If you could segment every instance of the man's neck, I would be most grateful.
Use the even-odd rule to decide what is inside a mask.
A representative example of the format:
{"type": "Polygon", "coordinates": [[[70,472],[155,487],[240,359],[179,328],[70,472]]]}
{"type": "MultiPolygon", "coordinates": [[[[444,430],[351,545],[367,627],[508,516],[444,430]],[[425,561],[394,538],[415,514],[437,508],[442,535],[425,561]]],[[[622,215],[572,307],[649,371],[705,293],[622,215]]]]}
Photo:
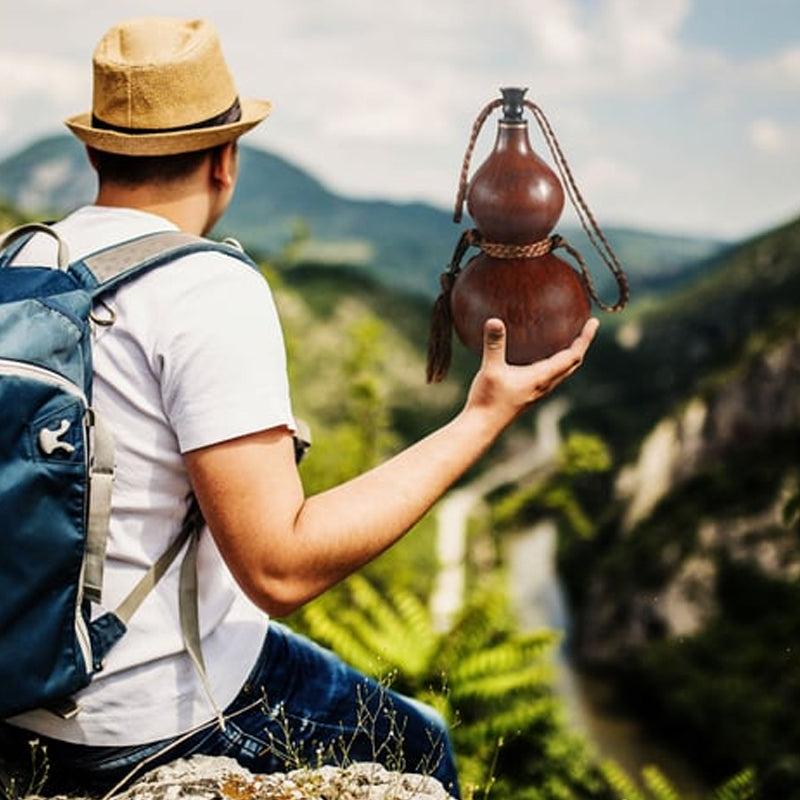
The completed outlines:
{"type": "Polygon", "coordinates": [[[95,202],[97,206],[132,208],[160,216],[168,220],[181,230],[191,233],[203,235],[208,231],[213,223],[209,218],[209,202],[203,192],[171,191],[149,186],[131,188],[113,185],[100,188],[95,202]]]}

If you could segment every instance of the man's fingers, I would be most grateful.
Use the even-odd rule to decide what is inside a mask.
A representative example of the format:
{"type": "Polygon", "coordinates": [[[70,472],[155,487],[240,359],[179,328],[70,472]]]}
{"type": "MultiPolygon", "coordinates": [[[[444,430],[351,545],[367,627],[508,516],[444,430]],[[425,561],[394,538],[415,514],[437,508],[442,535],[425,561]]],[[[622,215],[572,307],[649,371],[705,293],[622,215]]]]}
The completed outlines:
{"type": "Polygon", "coordinates": [[[554,355],[553,359],[563,359],[570,374],[580,366],[587,351],[594,337],[599,326],[599,321],[595,318],[590,318],[585,324],[579,335],[575,338],[569,347],[554,355]]]}
{"type": "Polygon", "coordinates": [[[595,335],[599,327],[599,320],[595,318],[588,319],[583,328],[576,341],[582,349],[585,352],[595,335]]]}
{"type": "Polygon", "coordinates": [[[546,393],[550,391],[576,371],[582,364],[587,350],[594,337],[599,325],[599,320],[592,318],[586,322],[581,332],[573,341],[571,345],[535,365],[541,370],[542,381],[539,385],[539,389],[546,393]]]}

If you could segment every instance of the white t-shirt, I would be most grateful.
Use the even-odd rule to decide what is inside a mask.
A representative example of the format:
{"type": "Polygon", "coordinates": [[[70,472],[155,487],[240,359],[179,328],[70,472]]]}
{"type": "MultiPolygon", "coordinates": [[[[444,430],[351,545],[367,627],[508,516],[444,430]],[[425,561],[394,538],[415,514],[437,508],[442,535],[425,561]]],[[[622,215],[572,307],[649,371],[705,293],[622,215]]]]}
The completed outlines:
{"type": "MultiPolygon", "coordinates": [[[[272,296],[264,277],[244,263],[218,252],[187,255],[123,285],[107,302],[117,316],[113,326],[95,328],[93,405],[114,434],[116,462],[108,553],[103,584],[103,607],[113,609],[177,535],[185,514],[190,485],[181,453],[278,425],[294,429],[286,371],[284,342],[272,296]]],[[[42,710],[19,716],[13,723],[60,740],[95,745],[133,745],[178,735],[213,718],[214,711],[182,643],[177,597],[181,554],[133,616],[127,633],[109,653],[103,670],[79,696],[80,714],[68,721],[42,710]]],[[[269,619],[245,597],[228,571],[208,529],[203,531],[198,554],[199,614],[203,654],[215,702],[223,709],[238,694],[262,647],[269,619]]],[[[167,220],[139,211],[91,206],[80,209],[54,226],[69,246],[71,261],[121,241],[158,230],[175,230],[167,220]]],[[[14,263],[55,263],[55,241],[39,233],[14,263]]]]}

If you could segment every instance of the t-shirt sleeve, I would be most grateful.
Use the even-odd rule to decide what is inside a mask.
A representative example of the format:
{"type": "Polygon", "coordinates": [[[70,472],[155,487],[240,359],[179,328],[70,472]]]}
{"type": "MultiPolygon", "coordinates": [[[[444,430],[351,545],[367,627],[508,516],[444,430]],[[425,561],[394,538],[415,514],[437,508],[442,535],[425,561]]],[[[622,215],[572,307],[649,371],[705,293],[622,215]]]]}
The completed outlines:
{"type": "Polygon", "coordinates": [[[164,410],[176,434],[181,453],[258,431],[281,426],[294,430],[295,424],[291,408],[284,340],[272,294],[264,277],[251,267],[223,254],[209,253],[186,257],[175,263],[171,276],[180,288],[162,314],[169,318],[160,320],[154,363],[159,372],[164,410]]]}

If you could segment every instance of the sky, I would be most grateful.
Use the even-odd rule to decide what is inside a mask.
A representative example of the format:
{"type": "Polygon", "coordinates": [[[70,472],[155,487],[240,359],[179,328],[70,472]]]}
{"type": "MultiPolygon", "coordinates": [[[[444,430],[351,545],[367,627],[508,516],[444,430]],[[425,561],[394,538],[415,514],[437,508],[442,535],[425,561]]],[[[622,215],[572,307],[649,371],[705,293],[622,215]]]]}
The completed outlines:
{"type": "MultiPolygon", "coordinates": [[[[39,137],[65,131],[62,119],[91,108],[91,52],[106,29],[124,18],[146,16],[205,17],[215,23],[241,96],[271,99],[274,112],[244,140],[284,157],[313,174],[331,190],[350,197],[430,202],[447,209],[453,206],[461,164],[475,117],[506,86],[528,87],[527,97],[545,112],[557,136],[581,192],[601,226],[625,225],[653,231],[741,239],[800,215],[800,2],[794,0],[291,0],[0,0],[0,160],[39,137]]],[[[485,123],[472,161],[477,167],[494,142],[497,112],[485,123]]],[[[535,121],[529,118],[531,144],[538,154],[553,164],[535,121]]],[[[567,205],[561,222],[572,224],[578,219],[567,205]]]]}

